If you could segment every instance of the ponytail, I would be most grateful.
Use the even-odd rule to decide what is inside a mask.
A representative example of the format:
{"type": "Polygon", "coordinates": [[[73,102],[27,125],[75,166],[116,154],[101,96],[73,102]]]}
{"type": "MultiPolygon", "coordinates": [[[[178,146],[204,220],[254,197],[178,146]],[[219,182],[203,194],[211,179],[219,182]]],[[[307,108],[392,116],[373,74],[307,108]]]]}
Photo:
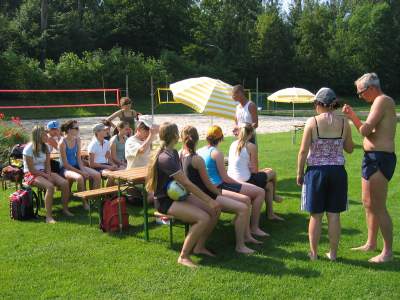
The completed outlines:
{"type": "Polygon", "coordinates": [[[194,153],[195,155],[197,142],[199,141],[199,137],[197,129],[194,127],[189,125],[184,127],[181,133],[181,137],[183,144],[192,156],[194,153]]]}
{"type": "Polygon", "coordinates": [[[245,125],[240,128],[240,131],[238,137],[238,143],[236,151],[236,154],[239,156],[242,150],[246,145],[247,143],[252,137],[254,133],[254,129],[251,124],[247,123],[245,123],[245,125]]]}

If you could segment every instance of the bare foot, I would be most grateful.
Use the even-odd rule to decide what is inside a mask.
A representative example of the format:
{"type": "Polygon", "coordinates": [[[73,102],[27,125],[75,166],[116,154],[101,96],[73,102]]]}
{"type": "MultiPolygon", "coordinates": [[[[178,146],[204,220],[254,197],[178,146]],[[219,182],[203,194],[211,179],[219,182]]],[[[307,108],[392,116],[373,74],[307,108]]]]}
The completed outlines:
{"type": "Polygon", "coordinates": [[[316,261],[318,259],[318,255],[316,254],[312,254],[311,251],[308,255],[311,261],[316,261]]]}
{"type": "Polygon", "coordinates": [[[275,202],[279,203],[283,202],[284,198],[280,196],[276,195],[273,200],[275,202]]]}
{"type": "Polygon", "coordinates": [[[73,214],[67,209],[66,209],[62,211],[64,212],[63,213],[65,216],[72,217],[75,215],[73,214]]]}
{"type": "Polygon", "coordinates": [[[331,254],[333,253],[329,252],[325,254],[327,255],[326,256],[329,260],[334,261],[336,260],[336,254],[331,254]]]}
{"type": "Polygon", "coordinates": [[[252,229],[251,232],[254,236],[255,235],[261,237],[266,237],[269,236],[267,237],[271,236],[267,233],[263,231],[259,228],[255,229],[252,229]]]}
{"type": "Polygon", "coordinates": [[[390,252],[390,254],[384,254],[382,253],[368,260],[371,263],[382,263],[389,262],[393,260],[393,256],[390,252]]]}
{"type": "Polygon", "coordinates": [[[178,259],[178,263],[184,266],[186,266],[192,268],[197,268],[197,265],[193,263],[193,261],[189,258],[185,258],[180,256],[178,259]]]}
{"type": "Polygon", "coordinates": [[[259,244],[263,244],[263,242],[256,239],[251,236],[246,238],[245,237],[245,242],[248,243],[259,244]]]}
{"type": "Polygon", "coordinates": [[[365,252],[374,251],[376,250],[376,246],[373,246],[369,244],[365,244],[365,245],[353,248],[350,249],[353,251],[361,251],[365,252]]]}
{"type": "Polygon", "coordinates": [[[237,247],[235,248],[236,252],[244,254],[252,254],[256,251],[254,250],[249,248],[244,245],[245,246],[237,247]]]}
{"type": "Polygon", "coordinates": [[[268,219],[271,220],[283,221],[285,220],[281,217],[275,214],[271,215],[273,216],[268,216],[268,219]]]}
{"type": "Polygon", "coordinates": [[[206,255],[211,257],[215,257],[216,255],[209,250],[205,248],[200,248],[202,249],[193,249],[193,254],[198,255],[206,255]]]}
{"type": "Polygon", "coordinates": [[[46,217],[46,223],[49,224],[54,224],[57,222],[53,219],[55,218],[50,217],[46,217]]]}

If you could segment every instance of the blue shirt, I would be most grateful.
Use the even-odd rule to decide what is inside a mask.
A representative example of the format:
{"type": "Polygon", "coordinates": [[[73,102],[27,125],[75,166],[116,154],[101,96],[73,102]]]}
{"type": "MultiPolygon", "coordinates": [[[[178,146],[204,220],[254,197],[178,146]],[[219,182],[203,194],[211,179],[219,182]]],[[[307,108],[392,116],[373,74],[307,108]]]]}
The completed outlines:
{"type": "Polygon", "coordinates": [[[220,185],[223,181],[218,171],[216,162],[211,156],[212,151],[217,149],[215,147],[211,146],[210,147],[206,146],[202,148],[200,148],[197,152],[197,154],[202,157],[205,162],[207,172],[211,182],[215,185],[220,185]]]}

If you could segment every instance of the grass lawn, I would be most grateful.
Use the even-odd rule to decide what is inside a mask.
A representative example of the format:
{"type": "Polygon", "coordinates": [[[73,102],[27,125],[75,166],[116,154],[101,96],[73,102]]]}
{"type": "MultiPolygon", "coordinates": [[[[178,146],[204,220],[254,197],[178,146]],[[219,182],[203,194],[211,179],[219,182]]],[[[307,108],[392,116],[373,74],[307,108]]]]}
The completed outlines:
{"type": "MultiPolygon", "coordinates": [[[[295,185],[296,158],[299,145],[292,145],[290,133],[259,135],[261,166],[269,166],[277,170],[279,177],[279,194],[285,197],[285,202],[275,205],[275,211],[287,220],[283,223],[267,221],[263,215],[260,226],[272,235],[266,238],[263,245],[254,247],[258,254],[247,256],[236,254],[234,250],[234,229],[231,223],[232,215],[223,215],[209,242],[209,247],[219,254],[217,258],[194,257],[201,267],[192,270],[179,266],[176,262],[183,238],[183,228],[174,228],[175,245],[173,250],[168,248],[168,227],[155,225],[151,218],[150,242],[143,241],[141,208],[129,208],[131,229],[123,235],[111,235],[102,233],[96,226],[89,227],[87,215],[79,202],[72,202],[72,211],[77,215],[72,218],[63,218],[60,203],[56,198],[55,217],[59,222],[53,226],[45,224],[43,218],[39,221],[21,222],[11,221],[8,215],[8,195],[12,190],[0,192],[0,224],[1,232],[0,255],[0,298],[28,299],[39,298],[73,298],[104,299],[117,298],[208,299],[257,298],[261,299],[324,298],[361,298],[398,299],[400,295],[400,239],[399,171],[391,180],[388,204],[395,227],[395,260],[392,264],[374,265],[367,262],[368,258],[378,253],[362,253],[349,251],[351,247],[360,245],[366,240],[366,228],[360,190],[360,168],[362,149],[359,145],[352,155],[348,156],[347,169],[349,177],[350,210],[342,215],[342,234],[338,261],[333,263],[323,258],[315,262],[310,262],[307,257],[308,249],[308,238],[307,233],[308,215],[300,211],[300,189],[295,185]]],[[[327,228],[325,223],[320,244],[320,256],[328,249],[327,228]]],[[[232,139],[226,138],[221,147],[226,151],[232,139]]],[[[362,141],[355,134],[357,145],[362,141]]],[[[379,238],[379,250],[383,246],[379,238]]]]}

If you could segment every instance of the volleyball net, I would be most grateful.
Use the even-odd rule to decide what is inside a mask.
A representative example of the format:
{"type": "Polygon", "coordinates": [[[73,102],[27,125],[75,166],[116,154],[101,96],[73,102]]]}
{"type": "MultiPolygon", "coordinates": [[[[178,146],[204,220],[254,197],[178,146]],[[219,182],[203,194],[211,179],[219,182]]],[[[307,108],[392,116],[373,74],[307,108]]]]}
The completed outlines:
{"type": "Polygon", "coordinates": [[[119,106],[120,93],[119,89],[104,88],[104,89],[44,89],[16,90],[11,90],[0,89],[0,109],[31,109],[54,108],[68,108],[91,107],[96,107],[119,106]]]}

